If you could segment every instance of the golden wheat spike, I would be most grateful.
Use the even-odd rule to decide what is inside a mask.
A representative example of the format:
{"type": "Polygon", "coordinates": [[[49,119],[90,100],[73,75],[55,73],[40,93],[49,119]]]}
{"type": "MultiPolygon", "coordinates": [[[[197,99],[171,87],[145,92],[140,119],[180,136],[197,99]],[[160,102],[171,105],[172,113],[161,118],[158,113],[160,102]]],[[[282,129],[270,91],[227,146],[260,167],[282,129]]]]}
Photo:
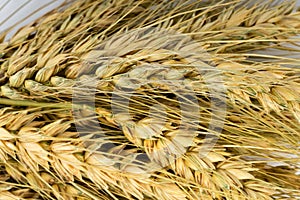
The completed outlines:
{"type": "MultiPolygon", "coordinates": [[[[0,154],[3,183],[0,195],[4,198],[84,199],[271,199],[286,195],[297,198],[299,187],[297,171],[300,126],[299,121],[300,113],[299,70],[285,67],[286,59],[279,57],[279,64],[255,62],[247,54],[250,50],[268,48],[272,41],[279,49],[284,42],[293,42],[289,38],[299,33],[299,12],[292,12],[294,3],[282,3],[272,7],[273,1],[253,5],[249,3],[243,7],[242,1],[203,2],[187,1],[133,1],[77,1],[64,9],[54,11],[23,28],[8,41],[0,44],[1,82],[1,93],[0,104],[4,106],[0,112],[0,154]],[[218,135],[218,130],[211,130],[209,124],[211,119],[222,120],[218,113],[211,112],[212,102],[206,80],[219,80],[220,75],[227,90],[225,94],[226,115],[219,139],[208,154],[201,158],[202,148],[206,141],[205,137],[218,135]],[[183,107],[201,106],[200,110],[182,110],[176,97],[191,91],[186,85],[192,86],[197,102],[184,102],[183,107]],[[84,104],[91,95],[89,87],[95,92],[94,107],[84,104]],[[123,88],[132,89],[145,80],[152,80],[130,94],[123,88]],[[183,80],[182,84],[171,87],[162,80],[183,80]],[[192,120],[184,124],[187,129],[181,130],[180,121],[184,116],[192,120]],[[170,33],[188,37],[166,38],[162,33],[170,33]],[[205,67],[212,71],[201,74],[194,67],[205,67]],[[128,106],[112,96],[128,101],[128,106]],[[167,48],[171,45],[175,52],[167,48]]],[[[261,57],[272,58],[261,53],[261,57]]]]}

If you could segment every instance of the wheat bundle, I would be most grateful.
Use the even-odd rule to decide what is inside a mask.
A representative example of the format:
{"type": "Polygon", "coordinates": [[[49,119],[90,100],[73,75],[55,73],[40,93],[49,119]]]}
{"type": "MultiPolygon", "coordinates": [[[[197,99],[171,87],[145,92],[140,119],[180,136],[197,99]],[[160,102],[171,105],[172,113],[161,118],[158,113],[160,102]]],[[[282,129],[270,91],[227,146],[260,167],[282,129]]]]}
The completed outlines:
{"type": "Polygon", "coordinates": [[[300,72],[298,59],[251,52],[269,48],[297,52],[296,48],[285,46],[298,41],[293,37],[300,33],[300,13],[294,10],[294,1],[279,3],[272,1],[258,3],[239,1],[123,1],[76,1],[68,6],[49,13],[33,23],[19,30],[11,39],[0,44],[1,66],[0,152],[1,180],[0,199],[219,199],[294,199],[300,197],[299,164],[300,118],[300,72]]]}

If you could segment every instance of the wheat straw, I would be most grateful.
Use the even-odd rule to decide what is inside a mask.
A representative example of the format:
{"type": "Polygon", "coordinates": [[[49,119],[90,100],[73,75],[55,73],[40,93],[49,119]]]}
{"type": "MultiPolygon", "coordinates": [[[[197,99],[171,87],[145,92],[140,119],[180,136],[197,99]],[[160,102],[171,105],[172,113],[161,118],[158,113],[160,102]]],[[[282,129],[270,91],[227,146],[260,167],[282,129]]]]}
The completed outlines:
{"type": "MultiPolygon", "coordinates": [[[[297,196],[300,186],[296,172],[299,161],[300,119],[300,92],[299,69],[282,67],[286,58],[279,58],[278,64],[251,61],[251,50],[269,48],[272,41],[274,48],[279,48],[286,42],[296,41],[289,38],[299,33],[299,12],[293,12],[294,4],[287,2],[271,7],[272,1],[254,5],[250,2],[242,8],[242,1],[201,2],[187,1],[170,2],[160,1],[133,1],[78,1],[63,10],[50,13],[41,18],[37,22],[24,27],[9,41],[0,44],[1,82],[1,93],[0,104],[5,106],[0,109],[0,151],[1,181],[0,198],[8,199],[170,199],[271,199],[283,195],[297,196]],[[212,118],[221,119],[209,109],[213,103],[209,97],[209,89],[204,78],[213,80],[222,75],[227,91],[225,97],[227,113],[219,140],[208,155],[200,157],[206,135],[218,135],[217,131],[210,130],[209,123],[212,118]],[[183,97],[191,91],[184,85],[188,83],[193,87],[200,110],[183,111],[180,107],[177,99],[170,94],[183,97]],[[188,40],[174,37],[166,41],[161,30],[175,31],[192,37],[188,40]],[[202,60],[201,64],[191,62],[167,48],[169,42],[173,43],[177,52],[194,52],[188,55],[191,60],[202,60]],[[137,158],[141,154],[161,167],[151,172],[153,166],[143,160],[142,165],[130,161],[137,158]],[[95,82],[95,106],[89,106],[86,102],[90,94],[90,82],[95,82]],[[153,81],[131,93],[123,92],[122,88],[131,89],[142,80],[153,81]],[[187,130],[181,131],[179,125],[183,114],[193,120],[185,124],[187,130]],[[185,80],[175,89],[162,80],[185,80]],[[199,74],[194,65],[211,69],[210,73],[199,74]],[[144,27],[153,29],[145,34],[129,34],[144,27]],[[112,95],[130,101],[129,108],[121,101],[112,101],[112,95]],[[160,106],[153,113],[149,117],[149,110],[154,103],[160,106]],[[120,113],[113,113],[112,106],[120,109],[120,113]],[[75,94],[80,94],[76,102],[71,101],[75,94]],[[204,49],[211,54],[207,58],[203,53],[204,49]],[[78,131],[78,125],[89,129],[78,131]],[[174,155],[176,159],[169,158],[165,155],[174,155]],[[107,56],[114,56],[113,60],[107,60],[107,56]],[[152,45],[152,49],[143,48],[147,45],[152,45]],[[122,110],[129,109],[130,115],[122,110]],[[83,117],[77,120],[76,114],[83,117]]],[[[182,106],[194,106],[193,102],[187,100],[182,106]]],[[[261,57],[272,58],[265,55],[256,55],[261,57]]]]}

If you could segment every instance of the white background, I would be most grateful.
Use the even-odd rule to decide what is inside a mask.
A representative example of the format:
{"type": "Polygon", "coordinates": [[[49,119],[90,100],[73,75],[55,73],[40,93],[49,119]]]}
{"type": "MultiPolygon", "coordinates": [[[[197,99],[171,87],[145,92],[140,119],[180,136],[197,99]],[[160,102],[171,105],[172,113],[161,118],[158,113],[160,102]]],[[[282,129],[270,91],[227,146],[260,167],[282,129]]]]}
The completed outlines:
{"type": "Polygon", "coordinates": [[[16,26],[14,26],[14,29],[10,32],[9,36],[11,36],[16,30],[40,17],[44,14],[53,9],[57,7],[62,3],[65,1],[63,0],[0,0],[0,32],[4,30],[5,30],[13,25],[18,22],[20,22],[21,23],[16,26]],[[19,21],[27,17],[29,18],[24,21],[22,22],[19,21]]]}

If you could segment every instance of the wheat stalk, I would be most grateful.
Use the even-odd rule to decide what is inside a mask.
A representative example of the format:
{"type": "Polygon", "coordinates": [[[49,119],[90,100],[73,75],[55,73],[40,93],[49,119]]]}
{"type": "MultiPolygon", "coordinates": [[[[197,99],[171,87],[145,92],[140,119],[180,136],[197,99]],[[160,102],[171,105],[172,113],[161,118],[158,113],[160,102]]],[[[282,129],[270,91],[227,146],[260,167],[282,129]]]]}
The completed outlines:
{"type": "MultiPolygon", "coordinates": [[[[1,134],[0,157],[5,169],[5,176],[12,177],[15,188],[7,187],[0,191],[5,198],[28,196],[32,198],[83,199],[133,199],[270,199],[282,192],[296,195],[299,187],[295,166],[299,158],[286,159],[286,155],[297,155],[299,137],[300,100],[298,75],[300,70],[262,63],[253,63],[245,58],[241,63],[234,62],[240,57],[236,53],[269,47],[269,42],[280,43],[291,40],[287,38],[298,33],[299,13],[291,13],[292,4],[284,3],[272,8],[267,4],[261,8],[257,5],[241,8],[240,1],[213,3],[142,1],[115,1],[109,4],[98,1],[78,1],[63,11],[50,14],[19,31],[10,41],[1,44],[1,105],[8,105],[0,111],[1,134]],[[222,74],[227,88],[227,114],[221,136],[213,150],[204,158],[199,157],[204,136],[209,134],[209,121],[214,114],[208,110],[211,103],[208,99],[209,91],[203,79],[190,62],[168,49],[163,37],[159,37],[163,29],[174,30],[190,35],[196,40],[202,42],[200,46],[180,38],[173,37],[178,52],[194,52],[190,59],[199,59],[216,65],[215,72],[206,75],[212,79],[222,74]],[[178,131],[181,113],[176,98],[167,96],[172,88],[160,81],[184,78],[193,88],[202,107],[200,124],[188,123],[188,127],[196,129],[196,133],[178,131]],[[120,102],[111,101],[110,96],[119,87],[124,88],[133,86],[134,81],[149,79],[153,82],[140,90],[133,97],[121,91],[118,95],[124,99],[132,99],[130,106],[131,117],[121,112],[116,115],[111,110],[110,105],[125,108],[120,102]],[[81,94],[79,101],[85,101],[90,92],[83,89],[91,80],[96,82],[95,108],[79,103],[71,102],[73,92],[81,94]],[[147,174],[147,167],[128,162],[141,152],[164,168],[147,174]],[[153,27],[153,31],[145,35],[123,35],[124,30],[135,30],[144,27],[153,27]],[[84,126],[90,126],[94,129],[83,137],[79,136],[74,123],[84,126]],[[156,103],[169,114],[166,118],[158,108],[153,116],[147,118],[149,108],[156,103]],[[83,118],[77,122],[70,110],[78,110],[83,118]],[[94,151],[105,147],[113,142],[116,146],[105,152],[94,151]],[[166,159],[166,154],[183,155],[174,161],[166,159]],[[204,48],[212,53],[209,59],[200,56],[204,48]],[[93,120],[107,127],[100,130],[92,124],[93,120]],[[151,50],[144,48],[145,44],[152,44],[151,50]],[[280,162],[279,166],[271,166],[272,162],[280,162]],[[108,56],[114,56],[113,60],[104,60],[108,56]],[[110,141],[100,138],[104,135],[110,141]],[[83,76],[84,72],[93,74],[83,76]],[[294,180],[292,184],[285,180],[294,180]],[[28,189],[19,190],[20,186],[28,189]],[[162,65],[171,66],[166,69],[162,65]]],[[[195,120],[199,113],[183,113],[195,120]]],[[[186,93],[190,91],[182,84],[177,88],[186,93]]],[[[4,182],[5,187],[11,183],[4,182]]]]}

